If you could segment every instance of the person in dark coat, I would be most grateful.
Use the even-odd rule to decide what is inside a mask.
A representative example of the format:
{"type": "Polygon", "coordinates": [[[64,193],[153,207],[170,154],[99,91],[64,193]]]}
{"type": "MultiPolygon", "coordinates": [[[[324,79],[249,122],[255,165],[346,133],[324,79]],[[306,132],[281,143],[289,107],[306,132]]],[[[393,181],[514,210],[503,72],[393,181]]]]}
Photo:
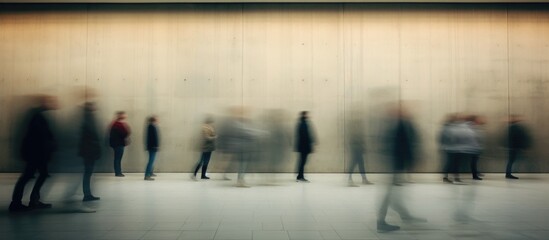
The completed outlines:
{"type": "Polygon", "coordinates": [[[386,232],[400,230],[399,226],[389,224],[385,221],[389,206],[398,213],[403,221],[408,222],[426,222],[426,219],[415,217],[408,211],[404,204],[405,197],[402,193],[403,187],[394,188],[394,186],[401,186],[403,183],[399,175],[408,171],[413,167],[416,157],[416,149],[418,142],[418,137],[410,115],[401,105],[398,108],[393,110],[389,127],[385,137],[387,153],[392,167],[393,175],[392,182],[387,185],[387,189],[384,195],[378,212],[377,227],[377,232],[386,232]]]}
{"type": "Polygon", "coordinates": [[[125,146],[129,145],[129,140],[130,130],[128,126],[125,122],[126,116],[125,112],[121,111],[116,113],[116,118],[111,125],[110,132],[110,145],[114,151],[114,169],[116,177],[122,177],[126,176],[122,173],[121,165],[121,161],[123,156],[125,146]]]}
{"type": "Polygon", "coordinates": [[[199,169],[202,168],[201,179],[210,179],[206,174],[208,166],[212,153],[216,147],[215,142],[217,137],[213,125],[213,118],[207,117],[203,125],[202,124],[200,151],[202,152],[201,157],[197,163],[194,171],[193,178],[196,178],[199,169]]]}
{"type": "Polygon", "coordinates": [[[402,180],[400,176],[410,170],[414,166],[416,159],[415,146],[418,142],[417,135],[415,128],[409,117],[405,111],[401,110],[400,116],[396,120],[395,126],[389,136],[388,145],[390,152],[390,156],[392,156],[392,165],[395,178],[395,184],[400,184],[402,180]]]}
{"type": "Polygon", "coordinates": [[[308,182],[308,181],[304,176],[304,168],[307,161],[308,155],[313,152],[313,145],[315,144],[315,140],[313,132],[308,122],[308,112],[303,110],[300,114],[300,118],[296,130],[296,150],[299,154],[298,170],[297,181],[301,181],[308,182]]]}
{"type": "Polygon", "coordinates": [[[57,145],[53,134],[51,130],[47,119],[44,115],[45,111],[58,109],[57,99],[50,96],[42,96],[39,98],[41,106],[34,110],[21,146],[21,153],[22,159],[26,162],[26,166],[22,174],[15,185],[12,197],[12,201],[9,207],[9,212],[17,212],[26,211],[31,209],[52,208],[51,204],[44,203],[40,201],[40,190],[44,183],[48,175],[48,164],[52,157],[57,145]],[[30,201],[28,206],[21,204],[25,186],[29,180],[33,178],[36,171],[40,174],[36,180],[30,197],[30,201]]]}
{"type": "Polygon", "coordinates": [[[97,123],[94,114],[96,110],[95,104],[91,102],[87,102],[84,106],[83,113],[83,119],[81,127],[81,135],[79,145],[79,156],[83,158],[84,162],[84,166],[83,183],[82,187],[84,196],[83,201],[93,201],[101,199],[93,195],[91,191],[91,177],[93,173],[95,164],[96,161],[101,158],[101,146],[97,123]]]}
{"type": "Polygon", "coordinates": [[[508,150],[508,160],[506,168],[506,173],[505,177],[508,179],[518,179],[518,177],[512,175],[512,169],[513,165],[516,160],[524,150],[528,149],[531,145],[531,138],[526,127],[522,123],[523,120],[521,116],[517,115],[512,115],[510,119],[508,128],[507,132],[507,140],[506,142],[508,150]]]}
{"type": "Polygon", "coordinates": [[[153,173],[155,158],[156,160],[156,155],[159,149],[159,143],[158,122],[158,118],[155,116],[151,116],[148,120],[146,144],[146,149],[149,153],[149,158],[147,166],[145,172],[145,180],[154,180],[153,176],[157,176],[153,173]]]}

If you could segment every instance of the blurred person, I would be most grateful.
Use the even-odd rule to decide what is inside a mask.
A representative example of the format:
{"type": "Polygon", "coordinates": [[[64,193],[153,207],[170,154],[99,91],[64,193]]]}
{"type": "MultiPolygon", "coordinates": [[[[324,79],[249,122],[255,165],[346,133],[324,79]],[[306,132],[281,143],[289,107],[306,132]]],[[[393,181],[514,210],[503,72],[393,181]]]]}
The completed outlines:
{"type": "Polygon", "coordinates": [[[530,135],[526,127],[523,123],[523,116],[512,114],[510,118],[507,130],[506,146],[508,151],[508,159],[506,169],[506,173],[505,177],[508,179],[520,179],[512,174],[512,170],[514,162],[520,157],[523,152],[531,146],[532,140],[530,135]]]}
{"type": "Polygon", "coordinates": [[[349,147],[351,154],[351,162],[348,169],[349,175],[348,180],[349,186],[356,186],[352,179],[352,175],[356,166],[357,167],[362,178],[362,184],[373,184],[367,180],[366,174],[363,155],[365,154],[365,143],[364,127],[361,119],[357,116],[353,116],[350,122],[349,142],[349,147]]]}
{"type": "Polygon", "coordinates": [[[414,217],[405,206],[403,201],[405,197],[402,193],[403,189],[400,187],[395,188],[395,186],[402,186],[402,180],[398,175],[403,173],[412,167],[416,157],[415,148],[418,140],[412,120],[410,115],[403,107],[399,106],[398,108],[391,111],[392,119],[389,123],[388,130],[385,137],[386,150],[389,155],[393,175],[391,183],[387,184],[387,188],[382,200],[378,213],[377,220],[377,232],[384,232],[400,230],[399,226],[389,224],[385,221],[389,206],[395,210],[400,216],[403,221],[408,222],[427,222],[422,218],[414,217]]]}
{"type": "Polygon", "coordinates": [[[85,102],[83,109],[83,119],[81,127],[78,155],[84,159],[84,170],[82,186],[84,196],[83,201],[93,201],[101,199],[93,195],[91,189],[91,177],[94,171],[95,162],[101,158],[101,146],[97,123],[95,115],[96,107],[94,103],[90,102],[85,102]]]}
{"type": "Polygon", "coordinates": [[[449,172],[453,172],[454,176],[452,183],[457,184],[462,184],[460,176],[460,171],[466,162],[472,160],[473,156],[479,154],[481,150],[479,140],[475,131],[474,131],[470,117],[460,114],[462,115],[457,115],[456,119],[448,128],[447,136],[450,140],[450,142],[446,143],[446,149],[449,154],[450,166],[449,172]]]}
{"type": "Polygon", "coordinates": [[[403,174],[407,173],[415,164],[417,156],[416,149],[419,140],[416,129],[408,112],[404,108],[400,107],[396,114],[397,118],[395,120],[393,128],[390,130],[388,142],[389,148],[389,153],[392,157],[393,175],[395,177],[394,184],[398,185],[404,182],[403,174]]]}
{"type": "Polygon", "coordinates": [[[213,125],[214,121],[212,117],[207,117],[204,122],[202,126],[201,134],[200,145],[201,156],[195,167],[194,173],[193,175],[193,179],[196,179],[196,176],[200,168],[202,168],[201,174],[201,178],[206,180],[211,178],[206,176],[208,166],[212,153],[216,147],[216,138],[217,138],[214,126],[213,125]]]}
{"type": "Polygon", "coordinates": [[[272,109],[267,112],[266,120],[265,120],[269,134],[264,143],[266,166],[267,164],[267,172],[272,173],[267,176],[269,182],[274,184],[276,180],[276,173],[282,172],[282,167],[286,159],[288,153],[291,148],[291,135],[288,128],[284,125],[285,113],[282,109],[272,109]]]}
{"type": "Polygon", "coordinates": [[[110,147],[112,147],[114,152],[114,169],[116,177],[123,177],[126,176],[122,173],[121,164],[125,146],[129,145],[130,141],[129,137],[130,133],[130,129],[125,120],[127,117],[125,111],[120,111],[116,113],[115,119],[112,123],[110,129],[110,147]]]}
{"type": "MultiPolygon", "coordinates": [[[[251,160],[257,144],[257,140],[263,132],[254,127],[251,121],[247,116],[247,111],[241,107],[236,107],[231,109],[231,115],[221,126],[218,133],[220,150],[228,154],[232,158],[226,170],[225,174],[228,173],[233,166],[238,163],[238,168],[237,187],[249,187],[246,183],[244,177],[247,171],[248,165],[251,160]]],[[[229,180],[226,176],[225,179],[229,180]]]]}
{"type": "Polygon", "coordinates": [[[49,125],[48,120],[45,115],[46,111],[58,109],[58,105],[57,98],[50,96],[38,96],[40,106],[34,109],[21,145],[21,153],[22,159],[26,162],[26,166],[22,174],[19,178],[14,188],[11,202],[9,208],[9,212],[20,212],[35,209],[51,208],[53,204],[44,203],[40,201],[40,191],[48,175],[48,165],[57,147],[57,143],[49,125]],[[25,186],[34,175],[37,170],[40,175],[36,180],[30,196],[30,201],[28,206],[22,205],[22,200],[25,186]]]}
{"type": "Polygon", "coordinates": [[[314,132],[310,126],[309,117],[307,111],[301,111],[300,116],[296,129],[296,137],[295,146],[296,150],[299,154],[298,166],[298,170],[297,181],[305,182],[309,182],[304,175],[304,170],[307,160],[308,155],[313,152],[313,145],[317,143],[314,134],[314,132]]]}
{"type": "Polygon", "coordinates": [[[158,116],[152,116],[148,118],[148,122],[146,134],[146,149],[149,154],[148,163],[145,170],[145,175],[144,180],[150,181],[154,180],[153,176],[156,176],[153,171],[154,167],[154,164],[159,147],[159,143],[160,141],[159,137],[158,124],[158,116]]]}
{"type": "MultiPolygon", "coordinates": [[[[455,141],[455,150],[457,154],[455,163],[454,167],[455,167],[454,171],[459,174],[461,167],[465,165],[468,160],[471,165],[477,160],[473,159],[480,154],[481,150],[479,139],[477,133],[474,129],[474,127],[476,116],[472,115],[470,116],[462,116],[461,121],[458,123],[454,137],[455,141]]],[[[477,175],[476,168],[473,172],[473,176],[477,178],[474,180],[481,180],[477,175]]],[[[461,181],[455,180],[459,183],[461,181]]]]}
{"type": "Polygon", "coordinates": [[[443,125],[441,132],[439,136],[439,144],[441,152],[443,156],[444,161],[443,166],[443,182],[448,183],[452,183],[448,176],[452,169],[453,163],[454,158],[452,148],[453,147],[452,143],[452,139],[451,130],[457,122],[457,114],[449,114],[446,118],[443,125]]]}
{"type": "Polygon", "coordinates": [[[478,161],[482,152],[483,147],[482,142],[483,144],[483,135],[484,137],[482,126],[486,123],[483,117],[476,115],[472,115],[468,117],[469,125],[474,135],[474,139],[471,139],[471,144],[473,144],[471,151],[471,164],[470,162],[472,176],[473,180],[482,180],[482,179],[478,170],[478,161]]]}

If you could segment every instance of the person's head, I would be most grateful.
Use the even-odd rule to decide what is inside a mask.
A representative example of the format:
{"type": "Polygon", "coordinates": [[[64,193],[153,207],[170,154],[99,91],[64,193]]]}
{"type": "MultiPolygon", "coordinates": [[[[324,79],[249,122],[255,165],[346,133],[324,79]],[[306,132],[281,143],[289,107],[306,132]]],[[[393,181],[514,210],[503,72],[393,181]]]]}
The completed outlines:
{"type": "Polygon", "coordinates": [[[84,105],[84,109],[87,111],[94,111],[96,110],[96,106],[95,103],[91,102],[86,102],[84,105]]]}
{"type": "Polygon", "coordinates": [[[483,125],[486,124],[487,121],[485,117],[481,115],[477,115],[475,119],[475,124],[479,125],[483,125]]]}
{"type": "Polygon", "coordinates": [[[55,110],[59,108],[59,103],[57,98],[53,96],[47,95],[42,95],[38,97],[40,98],[39,99],[41,107],[46,110],[55,110]]]}
{"type": "Polygon", "coordinates": [[[517,114],[511,114],[509,117],[509,122],[511,123],[515,123],[523,121],[523,117],[521,115],[517,114]]]}
{"type": "Polygon", "coordinates": [[[148,123],[151,124],[156,124],[158,121],[158,117],[154,115],[150,116],[148,119],[148,123]]]}
{"type": "Polygon", "coordinates": [[[301,111],[300,114],[300,119],[304,120],[308,119],[309,116],[308,111],[301,111]]]}
{"type": "Polygon", "coordinates": [[[469,116],[465,116],[465,121],[470,122],[476,124],[477,122],[477,118],[479,118],[475,115],[467,115],[469,116]]]}
{"type": "Polygon", "coordinates": [[[457,122],[461,123],[467,121],[467,117],[469,116],[464,113],[457,113],[455,118],[455,122],[457,122]]]}
{"type": "Polygon", "coordinates": [[[450,113],[452,114],[448,114],[445,119],[445,123],[444,121],[445,124],[449,124],[453,123],[457,121],[457,113],[450,113]]]}
{"type": "Polygon", "coordinates": [[[214,121],[213,117],[209,116],[207,116],[204,121],[205,124],[210,124],[214,123],[214,121]]]}
{"type": "Polygon", "coordinates": [[[229,109],[229,110],[231,117],[237,119],[245,119],[248,117],[249,111],[246,107],[242,106],[234,106],[229,109]]]}
{"type": "Polygon", "coordinates": [[[116,120],[121,121],[126,119],[127,117],[125,112],[123,111],[120,111],[116,112],[116,120]]]}

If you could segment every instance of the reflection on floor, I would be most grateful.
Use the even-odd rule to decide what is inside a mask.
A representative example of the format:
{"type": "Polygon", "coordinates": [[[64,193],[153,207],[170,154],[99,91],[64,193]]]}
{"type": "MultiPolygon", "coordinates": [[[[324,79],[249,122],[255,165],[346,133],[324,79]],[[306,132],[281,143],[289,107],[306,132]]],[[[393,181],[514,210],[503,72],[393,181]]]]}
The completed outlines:
{"type": "MultiPolygon", "coordinates": [[[[549,194],[549,174],[517,174],[521,180],[505,180],[502,174],[487,174],[484,181],[465,181],[465,185],[444,184],[438,174],[415,174],[409,176],[410,183],[392,188],[400,191],[399,195],[413,215],[429,219],[427,223],[403,223],[394,211],[390,210],[386,222],[402,226],[400,231],[379,234],[376,230],[376,208],[387,186],[385,182],[389,175],[371,174],[368,179],[376,184],[349,188],[346,174],[308,174],[310,183],[295,182],[292,174],[250,174],[246,176],[249,188],[234,188],[234,181],[223,181],[221,174],[211,174],[212,180],[193,181],[188,174],[162,173],[153,181],[143,181],[143,174],[127,174],[125,178],[116,178],[108,174],[96,174],[94,193],[101,197],[100,201],[83,204],[81,190],[75,188],[80,182],[80,176],[73,174],[55,174],[47,180],[42,199],[54,205],[52,209],[13,214],[7,211],[17,174],[0,174],[0,235],[2,239],[247,239],[439,239],[549,239],[549,206],[547,202],[549,194]]],[[[30,191],[33,183],[29,183],[26,190],[30,191]]],[[[28,192],[23,203],[28,200],[28,192]]],[[[356,181],[361,178],[355,174],[356,181]]]]}

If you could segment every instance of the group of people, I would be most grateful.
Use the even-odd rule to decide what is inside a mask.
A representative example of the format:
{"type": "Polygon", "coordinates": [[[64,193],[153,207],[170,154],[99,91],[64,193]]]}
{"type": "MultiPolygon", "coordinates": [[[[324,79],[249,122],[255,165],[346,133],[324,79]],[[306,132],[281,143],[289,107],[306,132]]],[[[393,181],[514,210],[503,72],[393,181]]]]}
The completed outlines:
{"type": "MultiPolygon", "coordinates": [[[[38,209],[51,208],[52,204],[40,202],[40,191],[44,183],[49,176],[48,165],[58,145],[45,112],[58,109],[59,105],[56,97],[43,95],[37,97],[39,106],[31,110],[28,118],[20,149],[20,156],[26,165],[14,188],[9,208],[10,212],[20,212],[38,209]],[[37,171],[39,173],[33,188],[28,206],[22,203],[25,185],[34,178],[37,171]]],[[[82,158],[84,170],[82,183],[83,197],[83,202],[101,200],[92,194],[91,187],[91,179],[96,161],[102,157],[102,142],[96,117],[96,105],[92,102],[87,102],[83,105],[78,148],[78,156],[82,158]]],[[[114,171],[116,177],[124,177],[121,166],[124,149],[130,142],[130,129],[125,121],[126,113],[121,111],[116,113],[115,119],[110,126],[109,143],[114,153],[114,171]]],[[[146,146],[149,156],[149,161],[145,170],[145,180],[154,180],[153,166],[159,142],[157,123],[157,116],[151,116],[148,120],[146,146]]]]}
{"type": "MultiPolygon", "coordinates": [[[[478,115],[450,114],[443,125],[439,139],[440,148],[443,154],[445,161],[443,172],[444,173],[443,182],[450,183],[462,183],[459,174],[460,170],[465,163],[469,162],[473,180],[482,180],[481,175],[477,167],[480,156],[484,148],[484,136],[482,127],[485,123],[484,118],[478,115]],[[448,176],[451,172],[454,176],[452,180],[448,176]]],[[[522,117],[518,115],[511,115],[508,123],[507,132],[503,138],[503,144],[508,150],[508,158],[505,177],[508,179],[517,179],[519,178],[511,174],[514,162],[521,153],[531,145],[532,140],[526,128],[522,122],[522,117]]]]}
{"type": "MultiPolygon", "coordinates": [[[[109,140],[109,144],[114,153],[114,171],[116,177],[125,177],[122,171],[121,163],[125,147],[131,143],[130,135],[131,131],[128,125],[125,121],[127,117],[125,112],[120,111],[116,113],[116,117],[110,127],[109,140]]],[[[148,162],[145,169],[145,175],[144,180],[153,181],[156,174],[154,174],[154,163],[156,159],[157,152],[159,151],[160,142],[158,124],[159,121],[157,116],[151,116],[147,118],[146,138],[145,145],[148,152],[148,162]]]]}
{"type": "MultiPolygon", "coordinates": [[[[21,145],[21,157],[26,163],[25,169],[15,185],[9,210],[13,212],[26,211],[32,209],[51,208],[51,204],[40,202],[40,190],[48,175],[48,163],[57,147],[55,138],[44,112],[58,108],[56,97],[42,96],[40,100],[40,106],[33,110],[21,145]],[[25,184],[39,172],[27,206],[22,203],[25,184]]],[[[236,107],[231,109],[230,116],[215,127],[213,117],[207,117],[201,127],[201,137],[197,142],[201,155],[194,168],[192,178],[196,180],[198,172],[202,169],[200,179],[208,180],[207,169],[213,152],[217,151],[231,158],[227,173],[233,166],[238,165],[237,187],[247,187],[244,178],[249,163],[256,155],[258,139],[270,134],[266,131],[262,130],[252,124],[244,108],[236,107]]],[[[466,116],[452,113],[447,119],[440,134],[440,147],[444,154],[446,160],[443,182],[460,183],[459,170],[461,164],[469,160],[474,180],[483,180],[477,168],[478,159],[483,149],[481,127],[485,121],[481,116],[466,116]],[[452,181],[447,175],[451,173],[455,174],[452,181]]],[[[387,151],[394,174],[393,185],[399,185],[402,181],[400,173],[411,171],[416,159],[417,134],[409,113],[401,108],[393,112],[390,126],[385,134],[383,144],[387,151]]],[[[101,136],[95,114],[96,106],[91,102],[87,102],[83,105],[78,154],[83,160],[84,171],[82,185],[84,196],[83,201],[95,201],[101,199],[91,193],[90,183],[96,161],[102,157],[101,136]]],[[[298,155],[296,180],[300,182],[309,182],[305,176],[305,167],[309,156],[314,150],[317,139],[307,111],[301,111],[299,116],[295,131],[294,146],[298,155]]],[[[124,177],[121,165],[125,147],[131,143],[130,137],[131,131],[125,120],[127,116],[121,111],[116,113],[114,121],[109,125],[109,145],[114,151],[114,173],[116,177],[124,177]]],[[[509,123],[506,144],[509,156],[505,176],[510,179],[518,179],[511,173],[513,164],[522,151],[531,145],[530,137],[519,115],[512,115],[509,123]]],[[[353,130],[349,135],[351,159],[348,170],[351,185],[354,168],[358,167],[364,184],[371,184],[366,177],[363,155],[365,151],[365,141],[363,133],[359,131],[362,120],[357,118],[350,123],[353,130]]],[[[160,144],[158,117],[152,116],[147,119],[145,148],[148,152],[148,162],[145,169],[144,180],[151,181],[155,179],[154,164],[160,144]]],[[[387,195],[385,203],[380,211],[378,225],[381,229],[394,230],[395,228],[385,222],[385,214],[391,198],[387,195]]]]}
{"type": "MultiPolygon", "coordinates": [[[[235,107],[230,109],[230,115],[220,123],[217,132],[213,125],[213,119],[208,117],[202,127],[202,134],[199,143],[199,148],[202,152],[200,159],[196,165],[192,178],[195,179],[199,169],[202,168],[202,172],[201,179],[209,179],[206,174],[208,164],[213,151],[217,150],[223,155],[230,159],[230,161],[225,172],[231,172],[236,167],[238,173],[236,187],[248,187],[245,180],[245,175],[252,159],[258,157],[258,143],[261,138],[264,138],[271,134],[278,135],[276,130],[270,133],[255,126],[248,117],[246,109],[241,107],[235,107]]],[[[309,120],[309,116],[307,111],[302,111],[299,115],[299,119],[296,127],[295,146],[295,150],[299,153],[299,157],[297,167],[297,181],[304,182],[308,182],[304,174],[308,156],[313,152],[313,148],[316,143],[314,131],[309,120]]],[[[224,179],[228,180],[226,174],[224,179]]]]}
{"type": "MultiPolygon", "coordinates": [[[[22,142],[21,149],[21,158],[26,164],[25,168],[15,185],[9,209],[12,212],[21,212],[36,209],[51,208],[52,204],[40,202],[40,191],[47,177],[49,177],[48,166],[57,147],[57,143],[45,112],[58,109],[58,102],[56,97],[44,95],[38,97],[39,106],[31,110],[22,142]],[[34,185],[28,206],[22,203],[25,185],[33,178],[36,172],[40,173],[34,185]]],[[[258,137],[266,132],[250,127],[244,110],[235,108],[233,117],[224,122],[218,135],[213,124],[213,118],[208,117],[202,125],[201,138],[199,142],[199,149],[202,153],[194,169],[193,178],[196,178],[198,171],[202,168],[201,179],[210,179],[206,174],[211,154],[218,147],[222,152],[233,156],[239,163],[238,186],[245,186],[244,177],[248,162],[252,156],[249,152],[258,137]]],[[[83,174],[82,187],[84,195],[83,201],[95,201],[101,199],[91,193],[91,178],[93,174],[96,161],[102,157],[102,142],[96,117],[96,105],[92,102],[87,102],[83,105],[78,148],[78,156],[83,159],[83,174]]],[[[126,121],[127,116],[125,112],[120,111],[115,114],[115,120],[110,124],[108,142],[114,153],[114,173],[116,177],[124,177],[121,164],[125,149],[131,142],[131,130],[126,121]]],[[[149,181],[155,180],[154,164],[160,144],[158,121],[157,116],[151,116],[147,120],[145,147],[148,152],[148,162],[146,166],[144,180],[149,181]]],[[[307,181],[304,176],[304,169],[308,154],[312,152],[312,146],[314,142],[312,132],[307,123],[307,112],[302,112],[298,126],[297,143],[296,149],[301,153],[300,157],[298,181],[307,181]]]]}

